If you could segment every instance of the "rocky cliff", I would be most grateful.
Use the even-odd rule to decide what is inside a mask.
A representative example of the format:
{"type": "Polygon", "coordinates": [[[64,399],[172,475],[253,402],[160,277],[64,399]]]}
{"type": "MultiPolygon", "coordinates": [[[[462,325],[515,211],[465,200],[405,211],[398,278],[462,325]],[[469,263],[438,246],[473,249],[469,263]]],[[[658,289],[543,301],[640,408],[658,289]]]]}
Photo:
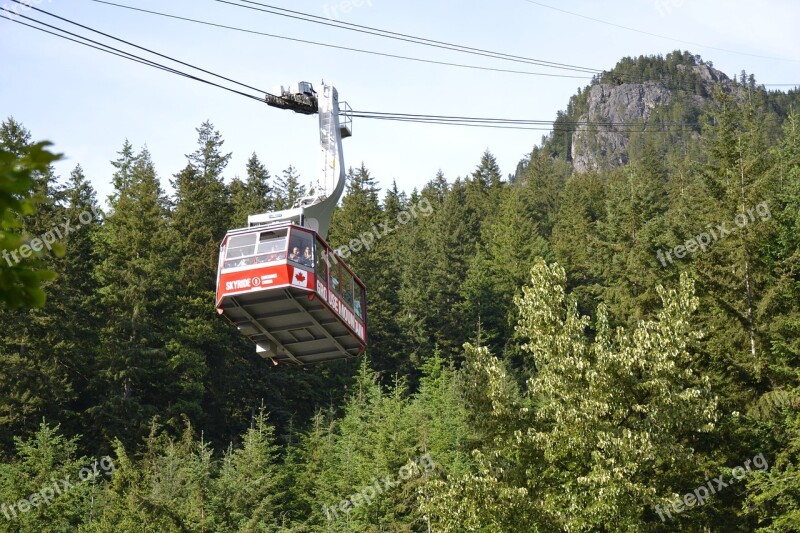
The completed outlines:
{"type": "MultiPolygon", "coordinates": [[[[690,95],[685,88],[669,89],[666,84],[653,82],[640,83],[596,84],[591,87],[587,96],[588,111],[580,116],[578,123],[589,122],[578,126],[572,135],[570,153],[574,170],[579,173],[622,165],[628,162],[628,148],[631,132],[640,131],[650,126],[655,113],[670,105],[677,95],[690,106],[701,107],[708,99],[696,94],[695,87],[690,95]]],[[[690,66],[678,65],[678,69],[691,68],[696,75],[696,79],[703,85],[703,92],[710,94],[714,85],[722,84],[726,89],[732,81],[724,74],[706,64],[690,66]]]]}

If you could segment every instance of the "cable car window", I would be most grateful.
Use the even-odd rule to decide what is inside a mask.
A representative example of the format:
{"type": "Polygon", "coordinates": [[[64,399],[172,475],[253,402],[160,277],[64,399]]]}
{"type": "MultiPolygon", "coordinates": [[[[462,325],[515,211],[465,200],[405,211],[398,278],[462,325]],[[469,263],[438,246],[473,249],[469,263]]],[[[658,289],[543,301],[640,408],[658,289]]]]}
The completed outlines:
{"type": "Polygon", "coordinates": [[[330,253],[328,254],[330,274],[330,287],[337,295],[341,296],[341,291],[342,267],[335,253],[330,253]]]}
{"type": "Polygon", "coordinates": [[[326,250],[324,246],[320,241],[316,241],[316,258],[318,259],[316,265],[316,273],[317,279],[323,280],[327,283],[327,271],[326,267],[327,263],[326,250]]]}
{"type": "Polygon", "coordinates": [[[363,321],[363,309],[365,305],[365,293],[364,289],[360,286],[356,284],[354,289],[356,298],[354,304],[354,311],[357,317],[363,321]]]}
{"type": "Polygon", "coordinates": [[[286,241],[285,232],[266,232],[260,234],[259,238],[257,263],[261,263],[277,261],[281,261],[286,259],[286,241]]]}
{"type": "Polygon", "coordinates": [[[353,293],[353,289],[354,281],[352,275],[346,270],[342,268],[341,277],[341,292],[342,300],[352,309],[354,305],[353,293]]]}
{"type": "Polygon", "coordinates": [[[256,234],[249,234],[247,235],[243,235],[232,237],[229,243],[227,253],[227,258],[231,259],[254,255],[255,251],[256,238],[256,234]]]}
{"type": "Polygon", "coordinates": [[[290,237],[289,256],[289,260],[307,267],[314,267],[314,249],[312,236],[305,232],[299,230],[293,229],[290,237]]]}
{"type": "Polygon", "coordinates": [[[223,265],[224,268],[231,268],[253,264],[253,256],[255,252],[257,234],[248,234],[232,237],[229,242],[226,253],[226,260],[223,265]]]}

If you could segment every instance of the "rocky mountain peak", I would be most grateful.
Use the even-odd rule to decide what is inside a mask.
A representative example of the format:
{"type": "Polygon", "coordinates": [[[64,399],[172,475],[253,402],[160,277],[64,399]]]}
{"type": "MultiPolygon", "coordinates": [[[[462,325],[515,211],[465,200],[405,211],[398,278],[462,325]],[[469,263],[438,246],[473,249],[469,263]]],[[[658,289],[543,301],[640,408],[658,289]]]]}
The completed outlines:
{"type": "Polygon", "coordinates": [[[681,81],[644,81],[640,83],[620,82],[628,78],[613,76],[614,83],[604,83],[597,81],[587,89],[585,105],[577,120],[578,124],[572,132],[569,153],[575,172],[582,173],[626,164],[628,160],[628,148],[632,131],[642,130],[648,127],[659,127],[652,123],[657,113],[678,98],[688,107],[699,108],[704,105],[715,86],[722,85],[725,91],[732,83],[730,78],[709,64],[675,64],[673,72],[677,72],[681,81]]]}

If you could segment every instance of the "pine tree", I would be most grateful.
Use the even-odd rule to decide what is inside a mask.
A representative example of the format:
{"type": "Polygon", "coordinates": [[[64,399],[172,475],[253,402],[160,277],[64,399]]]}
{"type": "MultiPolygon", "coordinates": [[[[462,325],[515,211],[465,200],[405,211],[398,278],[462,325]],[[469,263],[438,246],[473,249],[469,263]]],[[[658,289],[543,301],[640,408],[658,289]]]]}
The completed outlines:
{"type": "Polygon", "coordinates": [[[464,348],[464,367],[456,378],[465,405],[469,406],[467,413],[468,426],[475,436],[470,462],[449,472],[446,479],[433,479],[422,489],[424,496],[421,506],[423,513],[430,519],[430,530],[455,531],[484,529],[490,531],[542,531],[555,530],[552,524],[546,522],[525,486],[522,457],[511,455],[513,447],[510,442],[516,441],[515,431],[531,421],[530,403],[521,396],[515,377],[511,375],[503,361],[493,356],[486,347],[477,347],[467,344],[464,348]],[[463,472],[464,465],[469,471],[463,472]]]}
{"type": "Polygon", "coordinates": [[[769,174],[769,205],[776,227],[774,239],[762,242],[762,253],[766,263],[774,272],[774,279],[759,306],[758,315],[763,317],[768,334],[771,356],[769,361],[772,387],[777,388],[791,384],[797,384],[795,370],[800,362],[800,312],[797,305],[800,300],[800,220],[800,114],[794,112],[784,124],[783,137],[775,151],[774,168],[769,174]]]}
{"type": "Polygon", "coordinates": [[[30,438],[16,438],[14,458],[0,466],[0,521],[2,530],[29,533],[44,531],[74,531],[95,517],[95,504],[101,497],[105,486],[115,469],[114,459],[107,457],[93,459],[78,455],[79,436],[65,437],[59,427],[42,423],[30,438]],[[30,499],[33,494],[38,495],[34,500],[30,499]]]}
{"type": "Polygon", "coordinates": [[[654,287],[666,275],[673,274],[672,279],[677,281],[677,268],[664,272],[664,265],[658,263],[657,258],[660,250],[656,244],[666,232],[667,194],[665,184],[665,170],[653,143],[646,143],[641,159],[627,168],[613,172],[609,179],[605,215],[598,225],[598,246],[602,259],[596,266],[596,276],[601,279],[606,288],[603,295],[613,315],[624,319],[629,326],[652,313],[659,306],[659,299],[654,287]]]}
{"type": "Polygon", "coordinates": [[[499,195],[503,185],[499,168],[493,155],[488,150],[485,151],[477,168],[465,182],[464,204],[466,208],[468,222],[473,244],[480,237],[481,225],[487,219],[499,202],[499,195]]]}
{"type": "Polygon", "coordinates": [[[301,435],[298,444],[287,451],[284,468],[289,479],[287,505],[292,515],[310,529],[316,528],[321,529],[333,519],[331,507],[338,505],[342,497],[336,489],[336,479],[339,474],[336,463],[335,445],[337,422],[331,419],[330,413],[326,414],[322,411],[317,411],[313,416],[309,430],[301,435]]]}
{"type": "MultiPolygon", "coordinates": [[[[249,416],[249,406],[241,405],[240,388],[246,385],[228,366],[238,367],[241,362],[243,344],[237,332],[216,317],[213,308],[220,242],[229,228],[231,208],[223,173],[232,155],[221,150],[225,141],[210,122],[204,122],[198,129],[197,150],[187,156],[187,166],[172,180],[175,190],[170,225],[170,240],[175,243],[171,258],[175,265],[175,276],[178,289],[174,304],[176,321],[170,330],[169,367],[180,378],[170,387],[176,398],[175,411],[186,414],[193,423],[204,427],[217,437],[226,440],[236,435],[249,416]]],[[[257,189],[256,183],[265,176],[253,176],[252,186],[257,189]]],[[[249,168],[257,174],[261,170],[255,163],[249,168]]]]}
{"type": "Polygon", "coordinates": [[[346,193],[343,199],[341,208],[335,212],[330,231],[330,245],[343,251],[342,257],[366,286],[368,298],[368,353],[376,369],[380,370],[387,379],[397,372],[407,373],[411,371],[403,332],[395,320],[400,308],[398,292],[400,274],[397,249],[398,233],[406,230],[401,222],[407,220],[399,215],[404,212],[399,194],[386,196],[387,210],[381,207],[378,188],[368,169],[363,165],[358,169],[349,171],[346,193]]]}
{"type": "MultiPolygon", "coordinates": [[[[731,96],[719,95],[721,110],[715,115],[717,125],[709,130],[707,137],[709,160],[702,172],[706,193],[701,204],[703,216],[708,227],[696,232],[712,234],[712,243],[705,252],[693,254],[692,270],[703,291],[710,295],[703,325],[714,340],[706,345],[713,367],[722,380],[732,366],[755,381],[763,380],[767,354],[763,334],[764,325],[759,323],[757,309],[770,275],[760,253],[761,243],[771,239],[774,228],[769,216],[769,203],[765,204],[764,175],[770,165],[764,130],[752,108],[742,108],[731,96]],[[760,204],[767,209],[757,208],[760,204]]],[[[730,395],[725,400],[734,402],[731,409],[744,409],[743,403],[752,392],[741,394],[744,390],[729,389],[730,395]]],[[[749,384],[741,383],[746,390],[749,384]]]]}
{"type": "Polygon", "coordinates": [[[236,177],[229,186],[233,212],[232,219],[232,227],[246,227],[248,216],[268,212],[274,209],[273,187],[270,183],[271,177],[268,171],[253,152],[247,163],[247,178],[244,183],[236,177]]]}
{"type": "Polygon", "coordinates": [[[290,165],[287,169],[283,171],[281,177],[277,179],[276,187],[275,210],[281,210],[288,209],[295,206],[299,200],[307,195],[306,187],[300,183],[300,177],[295,168],[290,165]]]}
{"type": "Polygon", "coordinates": [[[208,445],[193,438],[193,429],[189,426],[176,438],[169,436],[154,422],[145,441],[140,460],[135,460],[120,442],[115,442],[116,468],[112,481],[96,505],[96,518],[86,521],[86,531],[98,531],[143,529],[147,531],[202,531],[215,530],[217,516],[213,512],[212,499],[214,495],[212,485],[215,468],[208,445]]]}
{"type": "MultiPolygon", "coordinates": [[[[64,257],[55,260],[54,267],[59,276],[58,281],[50,289],[50,298],[45,310],[49,316],[52,324],[43,340],[42,352],[50,354],[56,362],[67,369],[69,399],[53,397],[52,420],[59,420],[68,434],[80,433],[91,422],[83,413],[92,403],[88,392],[103,321],[93,275],[99,261],[95,242],[102,231],[103,215],[97,203],[95,192],[79,164],[72,172],[64,193],[66,204],[64,215],[74,228],[63,240],[66,250],[64,257]],[[68,328],[60,329],[54,324],[69,324],[68,328]]],[[[102,443],[94,442],[91,446],[96,449],[104,447],[102,443]]]]}
{"type": "Polygon", "coordinates": [[[188,165],[176,175],[172,183],[175,190],[174,207],[171,220],[175,233],[175,244],[180,263],[180,281],[190,292],[213,290],[217,267],[218,247],[230,224],[229,201],[222,174],[231,156],[220,151],[224,142],[211,123],[205,121],[198,129],[198,148],[194,153],[187,155],[188,165]]]}
{"type": "MultiPolygon", "coordinates": [[[[471,324],[466,323],[452,310],[459,308],[463,301],[462,282],[479,235],[473,233],[479,226],[470,224],[470,215],[465,203],[465,185],[457,179],[447,193],[442,204],[432,204],[432,213],[419,228],[412,244],[405,247],[406,252],[414,255],[404,264],[400,297],[405,316],[404,321],[422,334],[415,336],[413,352],[421,356],[432,353],[437,344],[447,358],[453,356],[469,334],[471,324]]],[[[412,198],[410,204],[415,204],[412,198]]]]}
{"type": "Polygon", "coordinates": [[[492,346],[499,353],[512,338],[514,325],[517,321],[517,312],[512,300],[525,282],[535,257],[550,257],[549,246],[540,233],[538,225],[528,217],[518,189],[514,187],[509,187],[499,193],[497,208],[491,217],[485,222],[482,237],[487,252],[488,272],[493,286],[495,309],[486,316],[496,321],[495,335],[505,343],[492,346]]]}
{"type": "Polygon", "coordinates": [[[596,306],[599,280],[595,277],[598,251],[595,238],[597,221],[601,218],[604,210],[605,186],[599,175],[575,175],[568,180],[559,205],[558,218],[553,229],[551,244],[556,261],[566,270],[569,287],[573,289],[582,313],[590,313],[596,306]]]}
{"type": "Polygon", "coordinates": [[[540,150],[533,150],[529,162],[517,183],[521,199],[529,218],[538,225],[541,235],[548,239],[550,239],[558,212],[560,199],[569,171],[568,166],[563,162],[553,160],[540,150]]]}
{"type": "Polygon", "coordinates": [[[94,404],[87,410],[93,422],[92,426],[109,442],[115,437],[130,444],[146,433],[151,416],[162,412],[174,399],[168,392],[175,380],[168,363],[166,328],[174,297],[173,267],[170,260],[171,243],[167,227],[167,201],[161,188],[148,151],[144,148],[136,157],[124,148],[116,167],[115,182],[123,186],[112,195],[109,213],[98,236],[97,243],[100,259],[94,274],[99,287],[99,306],[105,320],[100,332],[98,352],[90,389],[94,404]]]}
{"type": "Polygon", "coordinates": [[[469,419],[471,408],[459,387],[458,374],[453,364],[448,365],[437,351],[422,363],[422,376],[418,390],[412,398],[409,414],[413,419],[418,441],[417,450],[419,454],[429,454],[439,468],[450,475],[457,476],[465,473],[475,464],[468,453],[477,440],[477,435],[469,419]]]}
{"type": "Polygon", "coordinates": [[[219,476],[214,482],[212,489],[215,497],[213,501],[214,513],[218,518],[213,528],[217,531],[276,531],[280,522],[281,510],[285,502],[284,497],[286,486],[277,463],[278,447],[275,443],[274,428],[268,424],[266,413],[262,409],[253,421],[253,426],[245,433],[241,447],[236,449],[229,448],[222,460],[219,476]]]}
{"type": "Polygon", "coordinates": [[[800,361],[800,313],[797,306],[800,301],[800,236],[800,142],[800,118],[796,113],[790,115],[783,128],[783,137],[775,150],[775,165],[769,179],[770,198],[769,205],[777,227],[775,239],[763,243],[767,262],[776,272],[776,277],[759,306],[759,315],[765,320],[768,333],[770,358],[766,361],[770,390],[760,396],[750,412],[752,423],[758,423],[766,440],[774,442],[774,453],[766,452],[769,459],[766,472],[748,479],[747,509],[757,518],[760,532],[797,531],[797,516],[800,511],[800,486],[797,475],[800,458],[797,444],[800,440],[800,418],[797,414],[797,408],[800,404],[800,375],[796,372],[800,361]]]}
{"type": "Polygon", "coordinates": [[[469,259],[469,265],[461,288],[463,299],[455,310],[462,317],[469,328],[468,333],[472,342],[478,346],[490,346],[495,349],[500,349],[508,338],[500,335],[505,330],[504,310],[503,301],[497,291],[497,287],[493,276],[492,265],[481,245],[477,245],[474,255],[469,259]]]}
{"type": "Polygon", "coordinates": [[[11,118],[0,126],[0,246],[4,255],[0,267],[0,314],[0,361],[5,369],[0,379],[0,421],[7,429],[0,440],[0,444],[9,451],[13,435],[28,436],[44,416],[53,421],[57,418],[61,402],[68,402],[73,395],[64,366],[53,353],[46,335],[58,334],[51,328],[58,327],[50,313],[42,309],[56,274],[53,270],[53,259],[45,247],[48,243],[57,253],[63,253],[63,243],[55,243],[55,233],[48,233],[63,219],[55,198],[44,196],[47,191],[57,193],[51,163],[59,158],[45,149],[48,143],[30,144],[30,133],[11,118]]]}

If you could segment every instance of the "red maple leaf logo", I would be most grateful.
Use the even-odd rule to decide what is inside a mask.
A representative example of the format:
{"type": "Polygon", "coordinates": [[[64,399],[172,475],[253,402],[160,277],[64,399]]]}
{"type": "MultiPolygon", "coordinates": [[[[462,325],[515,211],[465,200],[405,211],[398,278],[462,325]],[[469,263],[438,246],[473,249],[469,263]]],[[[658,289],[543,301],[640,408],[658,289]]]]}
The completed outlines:
{"type": "Polygon", "coordinates": [[[300,282],[305,282],[306,278],[303,274],[302,272],[297,272],[295,276],[295,280],[296,279],[300,282]]]}

